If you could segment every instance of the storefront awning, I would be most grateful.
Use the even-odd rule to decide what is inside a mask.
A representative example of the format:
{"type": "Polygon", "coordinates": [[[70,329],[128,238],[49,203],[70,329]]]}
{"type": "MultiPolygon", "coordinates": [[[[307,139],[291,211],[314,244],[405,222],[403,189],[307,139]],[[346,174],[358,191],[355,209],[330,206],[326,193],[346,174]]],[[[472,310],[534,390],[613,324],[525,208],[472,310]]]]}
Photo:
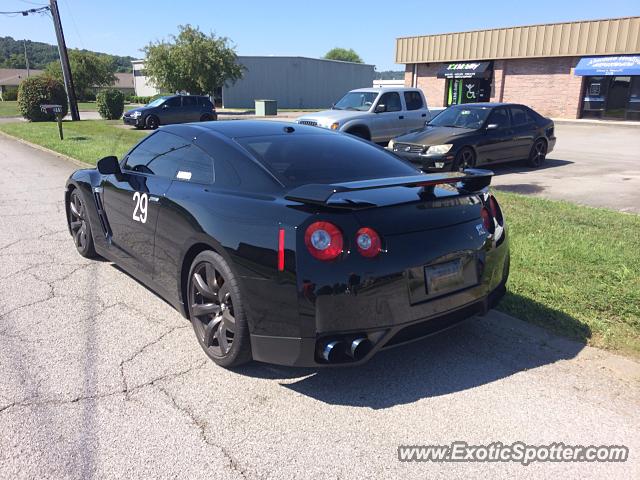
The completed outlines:
{"type": "Polygon", "coordinates": [[[487,61],[485,62],[466,62],[445,64],[437,73],[437,78],[486,78],[490,77],[493,66],[491,61],[487,61]]]}
{"type": "Polygon", "coordinates": [[[575,69],[574,74],[578,76],[618,75],[640,75],[640,56],[609,56],[605,57],[582,57],[575,69]]]}

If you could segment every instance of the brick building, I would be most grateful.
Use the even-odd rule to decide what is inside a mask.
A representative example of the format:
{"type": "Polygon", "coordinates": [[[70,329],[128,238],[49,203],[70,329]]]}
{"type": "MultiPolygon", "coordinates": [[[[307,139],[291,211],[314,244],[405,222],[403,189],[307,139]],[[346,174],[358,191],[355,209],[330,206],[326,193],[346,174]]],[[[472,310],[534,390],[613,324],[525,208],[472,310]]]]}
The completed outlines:
{"type": "Polygon", "coordinates": [[[402,38],[396,39],[396,63],[405,64],[405,85],[422,88],[431,107],[445,107],[452,104],[488,101],[525,103],[546,116],[562,118],[591,118],[640,120],[640,16],[612,19],[538,25],[402,38]]]}

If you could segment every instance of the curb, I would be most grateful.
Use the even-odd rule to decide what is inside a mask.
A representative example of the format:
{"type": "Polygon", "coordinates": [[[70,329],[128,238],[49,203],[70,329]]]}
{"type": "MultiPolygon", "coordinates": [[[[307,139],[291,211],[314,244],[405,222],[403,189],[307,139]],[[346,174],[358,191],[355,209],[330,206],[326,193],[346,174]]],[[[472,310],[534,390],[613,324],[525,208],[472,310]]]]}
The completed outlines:
{"type": "Polygon", "coordinates": [[[35,144],[23,139],[6,133],[0,130],[0,135],[6,138],[11,139],[35,149],[39,150],[43,152],[51,154],[83,168],[91,167],[92,165],[88,163],[83,162],[74,158],[37,144],[35,144]]]}
{"type": "Polygon", "coordinates": [[[625,128],[640,128],[640,122],[630,121],[609,121],[591,120],[573,119],[551,118],[555,124],[566,125],[585,126],[589,127],[594,126],[612,128],[616,128],[620,127],[625,128]]]}

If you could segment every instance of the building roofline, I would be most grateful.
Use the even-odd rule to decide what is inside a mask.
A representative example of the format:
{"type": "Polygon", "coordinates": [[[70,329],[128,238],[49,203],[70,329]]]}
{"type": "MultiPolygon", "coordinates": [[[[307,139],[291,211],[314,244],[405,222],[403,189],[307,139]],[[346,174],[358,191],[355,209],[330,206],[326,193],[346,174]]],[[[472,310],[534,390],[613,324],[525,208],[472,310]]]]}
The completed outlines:
{"type": "Polygon", "coordinates": [[[612,21],[632,19],[640,19],[640,16],[626,16],[624,17],[615,17],[590,19],[576,20],[561,22],[554,22],[530,24],[511,25],[486,29],[478,29],[458,31],[452,32],[452,31],[420,35],[413,35],[396,37],[396,40],[405,39],[440,36],[447,35],[472,33],[496,31],[514,28],[522,28],[539,27],[560,25],[581,24],[588,22],[593,22],[612,21]]]}
{"type": "MultiPolygon", "coordinates": [[[[303,59],[317,61],[321,61],[356,65],[369,66],[375,68],[375,64],[361,63],[330,59],[291,55],[238,55],[237,57],[238,59],[247,58],[265,58],[288,59],[303,59]]],[[[137,64],[144,63],[146,59],[137,59],[130,62],[133,64],[137,64]]]]}

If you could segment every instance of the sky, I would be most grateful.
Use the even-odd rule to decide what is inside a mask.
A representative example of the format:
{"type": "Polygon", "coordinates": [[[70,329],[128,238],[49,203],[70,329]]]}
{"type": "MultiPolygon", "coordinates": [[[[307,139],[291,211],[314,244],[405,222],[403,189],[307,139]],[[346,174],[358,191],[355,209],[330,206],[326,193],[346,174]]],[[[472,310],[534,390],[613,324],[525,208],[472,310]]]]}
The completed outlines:
{"type": "MultiPolygon", "coordinates": [[[[394,63],[395,37],[431,34],[531,24],[640,15],[640,0],[538,0],[525,2],[496,0],[416,1],[343,1],[325,0],[318,1],[284,0],[243,1],[167,0],[58,0],[67,46],[141,58],[141,49],[150,42],[162,39],[176,33],[179,24],[191,24],[206,32],[228,37],[235,46],[238,55],[288,55],[320,57],[334,47],[352,48],[368,63],[376,65],[377,70],[400,70],[404,67],[394,63]]],[[[42,15],[18,16],[0,15],[0,35],[55,44],[55,35],[50,17],[42,15]]],[[[49,3],[44,0],[0,0],[0,11],[22,10],[49,3]]]]}

